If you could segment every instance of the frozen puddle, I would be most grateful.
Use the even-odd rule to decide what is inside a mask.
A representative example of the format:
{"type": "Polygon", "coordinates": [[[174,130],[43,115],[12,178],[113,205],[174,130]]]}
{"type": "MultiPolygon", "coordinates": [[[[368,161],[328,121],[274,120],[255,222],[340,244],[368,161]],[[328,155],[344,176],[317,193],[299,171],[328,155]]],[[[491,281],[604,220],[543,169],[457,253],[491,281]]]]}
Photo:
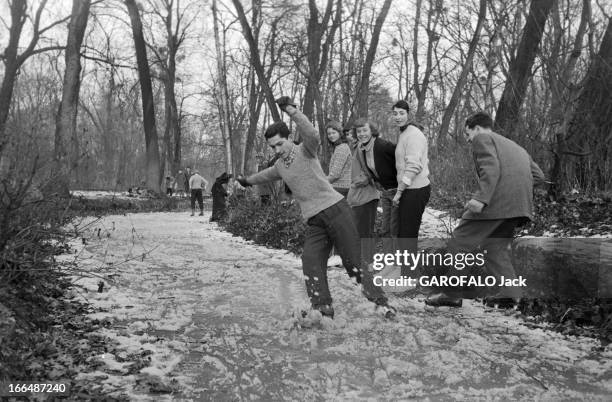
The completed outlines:
{"type": "MultiPolygon", "coordinates": [[[[98,372],[81,375],[81,380],[94,382],[113,395],[124,395],[141,400],[314,400],[481,399],[607,400],[612,392],[612,347],[596,352],[597,342],[591,339],[571,337],[523,326],[520,319],[489,311],[469,302],[458,310],[428,308],[419,300],[390,298],[400,311],[397,322],[389,322],[374,313],[371,305],[341,269],[333,268],[328,272],[337,318],[323,321],[323,328],[296,329],[291,312],[308,305],[302,278],[299,258],[278,250],[256,246],[218,230],[217,225],[208,223],[208,217],[191,217],[185,212],[109,216],[86,227],[86,245],[79,240],[78,254],[61,256],[66,260],[76,259],[79,268],[98,276],[78,278],[75,292],[103,310],[94,317],[112,323],[100,333],[120,345],[118,354],[142,354],[150,357],[150,364],[137,372],[127,372],[120,362],[121,356],[106,355],[98,372]],[[97,292],[101,278],[105,283],[102,294],[97,292]]],[[[427,236],[444,236],[433,212],[424,215],[427,236]]]]}

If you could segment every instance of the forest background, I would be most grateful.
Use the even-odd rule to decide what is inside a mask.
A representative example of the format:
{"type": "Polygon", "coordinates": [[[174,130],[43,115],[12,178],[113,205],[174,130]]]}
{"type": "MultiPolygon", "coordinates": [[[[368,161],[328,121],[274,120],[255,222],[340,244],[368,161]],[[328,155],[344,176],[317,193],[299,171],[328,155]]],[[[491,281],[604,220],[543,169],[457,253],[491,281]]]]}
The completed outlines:
{"type": "Polygon", "coordinates": [[[323,140],[321,159],[325,168],[330,154],[323,128],[329,118],[346,124],[365,115],[379,127],[382,136],[394,142],[398,132],[389,119],[391,106],[397,99],[407,99],[413,107],[413,119],[423,125],[430,140],[432,180],[438,197],[463,195],[473,188],[474,175],[468,149],[461,136],[465,116],[482,109],[494,115],[497,130],[527,148],[554,184],[549,191],[553,197],[570,190],[589,193],[609,192],[612,180],[610,151],[612,130],[612,4],[602,0],[464,1],[426,0],[229,1],[173,0],[118,1],[14,0],[0,4],[3,72],[0,93],[0,168],[6,188],[19,187],[19,178],[31,181],[46,194],[74,189],[110,189],[123,191],[144,181],[148,188],[159,191],[165,175],[175,176],[179,168],[196,167],[210,180],[224,171],[253,173],[257,152],[268,154],[262,134],[268,124],[281,118],[272,100],[282,94],[293,96],[320,131],[323,140]]]}

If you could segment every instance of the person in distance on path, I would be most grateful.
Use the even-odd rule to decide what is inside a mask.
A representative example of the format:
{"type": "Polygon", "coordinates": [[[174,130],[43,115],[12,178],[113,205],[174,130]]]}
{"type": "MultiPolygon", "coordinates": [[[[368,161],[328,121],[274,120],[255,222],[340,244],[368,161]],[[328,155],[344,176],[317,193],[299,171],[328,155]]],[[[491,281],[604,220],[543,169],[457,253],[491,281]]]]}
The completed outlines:
{"type": "Polygon", "coordinates": [[[306,237],[303,249],[302,266],[306,284],[306,289],[313,309],[320,311],[323,316],[333,318],[334,314],[327,278],[327,262],[332,246],[336,247],[349,276],[361,283],[363,292],[367,299],[375,303],[387,318],[393,318],[396,310],[389,306],[382,289],[374,285],[373,276],[361,258],[360,240],[350,208],[342,195],[334,190],[324,174],[317,155],[318,150],[321,144],[318,132],[309,120],[296,108],[296,104],[289,97],[283,96],[276,101],[282,111],[288,114],[296,124],[303,140],[300,145],[294,144],[289,138],[290,130],[284,122],[276,122],[269,126],[265,133],[266,141],[279,157],[274,165],[258,173],[245,178],[241,176],[237,179],[243,187],[281,179],[287,184],[301,209],[302,215],[307,223],[306,237]]]}
{"type": "Polygon", "coordinates": [[[208,185],[208,182],[200,175],[198,170],[196,169],[189,179],[189,187],[191,190],[191,207],[192,211],[191,216],[194,216],[195,212],[195,205],[196,199],[200,210],[200,216],[204,215],[203,214],[203,193],[208,185]]]}

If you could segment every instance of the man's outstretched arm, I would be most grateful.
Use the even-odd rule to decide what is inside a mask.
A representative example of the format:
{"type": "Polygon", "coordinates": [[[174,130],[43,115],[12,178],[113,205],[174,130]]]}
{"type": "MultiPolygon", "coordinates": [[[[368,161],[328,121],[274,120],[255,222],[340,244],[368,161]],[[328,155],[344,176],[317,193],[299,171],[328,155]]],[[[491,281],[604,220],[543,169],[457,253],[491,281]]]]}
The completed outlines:
{"type": "Polygon", "coordinates": [[[239,177],[236,179],[243,187],[258,184],[263,184],[268,182],[275,181],[281,179],[281,177],[275,165],[265,169],[248,177],[239,177]]]}

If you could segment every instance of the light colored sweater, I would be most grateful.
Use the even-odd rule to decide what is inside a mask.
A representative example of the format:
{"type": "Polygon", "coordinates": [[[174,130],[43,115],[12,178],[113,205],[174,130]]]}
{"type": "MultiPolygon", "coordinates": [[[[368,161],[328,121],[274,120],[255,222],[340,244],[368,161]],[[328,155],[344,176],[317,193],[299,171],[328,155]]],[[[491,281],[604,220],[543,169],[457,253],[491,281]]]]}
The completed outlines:
{"type": "Polygon", "coordinates": [[[296,124],[303,140],[299,146],[294,159],[287,168],[283,159],[278,159],[273,166],[247,178],[249,184],[261,184],[271,181],[282,179],[291,190],[294,198],[300,206],[303,218],[307,220],[343,199],[342,195],[334,190],[324,174],[317,155],[317,151],[320,144],[320,139],[317,131],[304,114],[297,110],[291,114],[291,118],[296,124]]]}
{"type": "Polygon", "coordinates": [[[429,178],[428,157],[428,150],[427,139],[421,130],[413,125],[409,125],[405,130],[400,133],[395,152],[398,188],[402,189],[406,188],[415,189],[424,187],[430,184],[429,178]],[[407,188],[401,179],[404,177],[411,180],[411,185],[407,188]]]}
{"type": "Polygon", "coordinates": [[[189,185],[190,189],[194,190],[199,189],[205,190],[208,185],[208,183],[203,177],[196,173],[191,176],[189,180],[189,185]]]}
{"type": "Polygon", "coordinates": [[[346,143],[341,143],[335,147],[335,148],[330,161],[328,180],[334,188],[343,188],[347,189],[350,188],[351,182],[351,151],[349,145],[346,143]]]}

